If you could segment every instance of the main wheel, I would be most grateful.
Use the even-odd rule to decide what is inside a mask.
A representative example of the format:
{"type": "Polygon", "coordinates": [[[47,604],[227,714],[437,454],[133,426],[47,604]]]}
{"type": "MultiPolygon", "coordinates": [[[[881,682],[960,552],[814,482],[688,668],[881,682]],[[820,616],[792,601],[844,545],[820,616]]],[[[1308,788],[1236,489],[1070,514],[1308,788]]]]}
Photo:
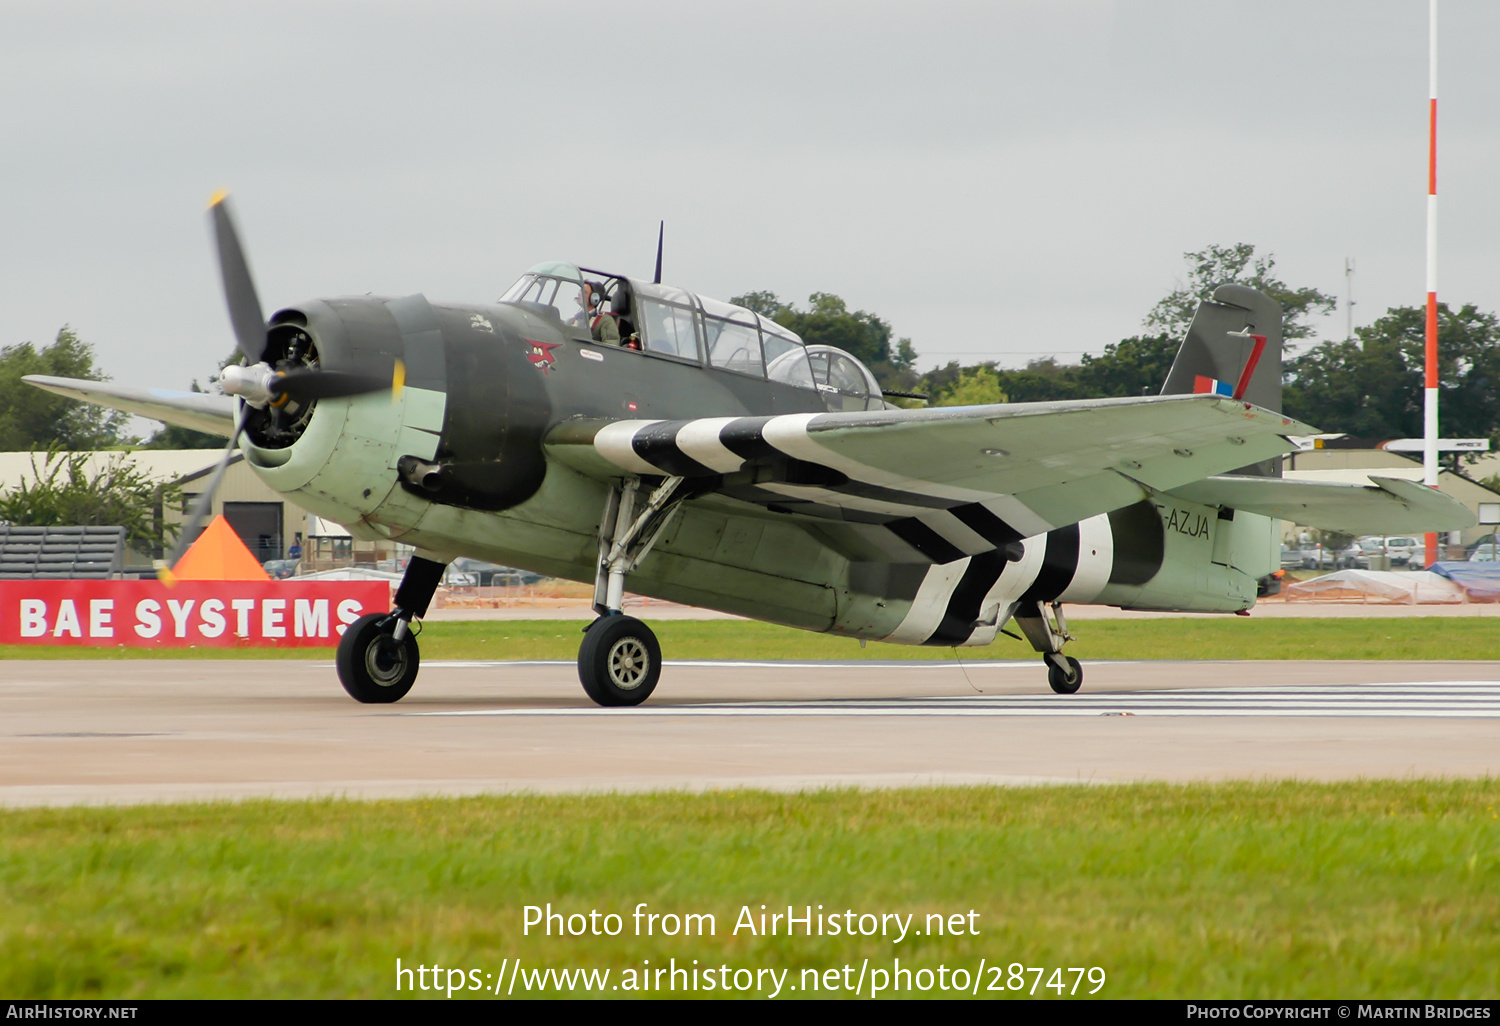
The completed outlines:
{"type": "Polygon", "coordinates": [[[1080,689],[1083,679],[1083,673],[1080,662],[1072,657],[1055,653],[1046,657],[1048,672],[1048,682],[1053,691],[1060,694],[1074,694],[1080,689]]]}
{"type": "Polygon", "coordinates": [[[578,664],[580,680],[588,696],[602,707],[637,706],[648,698],[658,682],[661,666],[660,647],[654,634],[642,621],[623,615],[599,617],[587,630],[579,651],[578,664]]]}
{"type": "Polygon", "coordinates": [[[389,613],[375,613],[363,616],[347,627],[337,649],[336,666],[341,684],[349,695],[361,703],[393,703],[404,697],[414,684],[419,668],[419,652],[416,638],[409,633],[399,642],[393,636],[394,625],[382,626],[389,613]]]}

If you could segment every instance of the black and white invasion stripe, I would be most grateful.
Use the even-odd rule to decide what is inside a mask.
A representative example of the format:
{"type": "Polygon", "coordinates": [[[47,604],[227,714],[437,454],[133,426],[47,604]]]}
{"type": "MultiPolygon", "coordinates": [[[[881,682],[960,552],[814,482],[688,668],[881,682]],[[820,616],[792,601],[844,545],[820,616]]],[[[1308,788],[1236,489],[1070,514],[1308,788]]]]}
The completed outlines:
{"type": "MultiPolygon", "coordinates": [[[[914,593],[888,596],[911,601],[907,615],[885,640],[909,644],[952,645],[988,645],[1021,601],[1089,603],[1113,581],[1136,581],[1142,570],[1137,526],[1141,511],[1133,508],[1097,516],[1004,547],[927,568],[914,593]],[[1131,559],[1117,559],[1117,537],[1131,547],[1131,559]]],[[[1148,577],[1161,567],[1161,548],[1155,547],[1155,565],[1148,577]]],[[[1155,521],[1158,538],[1161,521],[1155,521]]]]}
{"type": "Polygon", "coordinates": [[[1055,527],[1015,498],[941,484],[860,463],[819,444],[807,429],[817,413],[767,417],[725,417],[678,421],[619,421],[601,428],[593,440],[596,451],[619,468],[634,474],[698,477],[755,471],[750,482],[725,489],[729,494],[775,509],[884,526],[920,558],[940,565],[988,553],[1055,527]]]}

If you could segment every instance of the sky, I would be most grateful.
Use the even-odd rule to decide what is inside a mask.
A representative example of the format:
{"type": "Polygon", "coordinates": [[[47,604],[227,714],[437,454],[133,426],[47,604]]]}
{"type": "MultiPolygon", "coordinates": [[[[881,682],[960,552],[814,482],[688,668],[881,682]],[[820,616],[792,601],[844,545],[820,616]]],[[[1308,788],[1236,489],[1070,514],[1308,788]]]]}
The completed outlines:
{"type": "MultiPolygon", "coordinates": [[[[1424,0],[987,0],[979,3],[641,2],[87,2],[5,0],[0,22],[0,344],[48,343],[66,323],[95,348],[101,370],[122,383],[180,387],[211,374],[232,346],[203,207],[215,189],[229,188],[266,312],[320,295],[425,293],[432,301],[490,302],[530,265],[555,258],[640,277],[651,274],[658,220],[666,220],[664,280],[718,299],[762,289],[799,304],[820,290],[884,318],[916,347],[919,367],[993,359],[1009,367],[1050,354],[1067,363],[1141,330],[1142,317],[1185,278],[1184,252],[1245,241],[1272,255],[1285,282],[1337,294],[1340,309],[1318,325],[1323,339],[1345,336],[1345,258],[1354,259],[1355,325],[1425,299],[1427,4],[1424,0]]],[[[1489,0],[1442,0],[1440,27],[1439,299],[1499,311],[1500,78],[1491,71],[1500,7],[1489,0]]]]}

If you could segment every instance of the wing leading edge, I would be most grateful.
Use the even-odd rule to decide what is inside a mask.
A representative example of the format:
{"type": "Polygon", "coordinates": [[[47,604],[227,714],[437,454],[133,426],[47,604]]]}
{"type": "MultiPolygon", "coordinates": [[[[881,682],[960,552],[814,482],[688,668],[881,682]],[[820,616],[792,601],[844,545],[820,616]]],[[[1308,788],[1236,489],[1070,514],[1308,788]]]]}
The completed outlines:
{"type": "Polygon", "coordinates": [[[177,390],[132,387],[105,382],[39,375],[26,375],[21,380],[43,390],[190,429],[227,437],[233,433],[236,413],[234,399],[228,396],[177,390]]]}

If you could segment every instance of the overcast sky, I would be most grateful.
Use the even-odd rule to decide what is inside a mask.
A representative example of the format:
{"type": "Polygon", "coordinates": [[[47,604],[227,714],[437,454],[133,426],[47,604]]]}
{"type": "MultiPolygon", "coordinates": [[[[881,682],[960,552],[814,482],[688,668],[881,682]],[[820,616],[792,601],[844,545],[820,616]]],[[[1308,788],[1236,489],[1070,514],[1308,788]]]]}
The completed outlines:
{"type": "MultiPolygon", "coordinates": [[[[0,343],[48,342],[65,322],[96,347],[102,369],[121,382],[178,386],[209,374],[232,345],[202,208],[215,188],[231,189],[266,312],[310,297],[367,292],[463,301],[493,300],[525,268],[547,258],[649,276],[658,219],[666,219],[665,280],[716,298],[765,288],[795,302],[825,290],[884,317],[916,346],[923,368],[952,358],[1017,364],[1051,352],[1068,361],[1138,331],[1146,311],[1184,276],[1183,251],[1243,241],[1274,254],[1284,280],[1341,296],[1324,337],[1343,337],[1344,258],[1356,259],[1356,324],[1424,299],[1427,49],[1426,0],[1179,0],[940,3],[700,2],[144,3],[5,0],[0,26],[0,343]]],[[[1439,298],[1499,310],[1500,77],[1493,72],[1500,6],[1491,0],[1442,0],[1439,298]]]]}

